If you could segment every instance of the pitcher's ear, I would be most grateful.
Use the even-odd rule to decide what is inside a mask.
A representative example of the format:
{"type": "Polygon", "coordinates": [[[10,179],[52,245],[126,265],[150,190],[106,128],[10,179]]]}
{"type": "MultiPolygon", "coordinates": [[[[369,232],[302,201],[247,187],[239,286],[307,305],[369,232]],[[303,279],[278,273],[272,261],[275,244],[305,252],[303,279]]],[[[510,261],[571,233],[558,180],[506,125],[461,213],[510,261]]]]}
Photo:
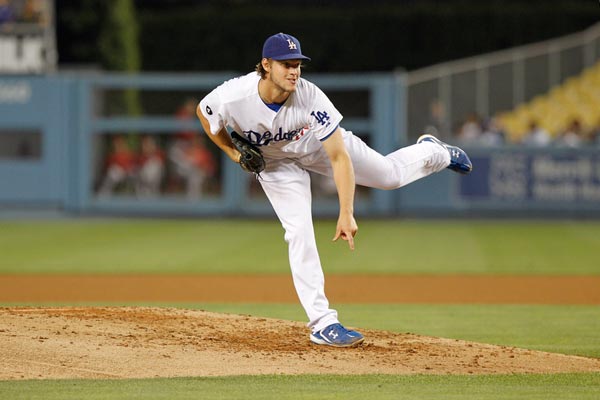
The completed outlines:
{"type": "Polygon", "coordinates": [[[267,58],[262,58],[261,63],[263,67],[263,68],[266,72],[270,72],[271,64],[271,60],[267,58]]]}

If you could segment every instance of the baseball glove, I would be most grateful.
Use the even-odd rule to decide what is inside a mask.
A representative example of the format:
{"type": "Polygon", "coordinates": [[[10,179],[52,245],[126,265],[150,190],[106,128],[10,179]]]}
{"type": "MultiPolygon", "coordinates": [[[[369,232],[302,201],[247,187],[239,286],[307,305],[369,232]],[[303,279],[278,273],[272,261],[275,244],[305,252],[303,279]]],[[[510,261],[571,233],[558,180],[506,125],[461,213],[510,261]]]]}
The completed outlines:
{"type": "Polygon", "coordinates": [[[259,148],[240,135],[236,131],[231,131],[231,138],[234,145],[241,154],[239,163],[242,169],[248,172],[258,174],[264,170],[266,164],[263,156],[259,148]]]}

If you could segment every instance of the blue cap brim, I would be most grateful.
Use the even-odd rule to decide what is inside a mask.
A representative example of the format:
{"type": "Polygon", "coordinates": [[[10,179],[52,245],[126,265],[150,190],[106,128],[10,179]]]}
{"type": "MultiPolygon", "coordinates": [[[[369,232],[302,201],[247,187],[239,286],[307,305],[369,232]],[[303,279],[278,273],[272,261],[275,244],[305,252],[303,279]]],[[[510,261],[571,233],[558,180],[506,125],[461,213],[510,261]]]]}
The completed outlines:
{"type": "Polygon", "coordinates": [[[285,54],[271,57],[269,57],[275,60],[281,61],[282,60],[291,60],[300,59],[304,60],[311,61],[311,58],[308,57],[297,53],[287,53],[289,54],[285,54]]]}

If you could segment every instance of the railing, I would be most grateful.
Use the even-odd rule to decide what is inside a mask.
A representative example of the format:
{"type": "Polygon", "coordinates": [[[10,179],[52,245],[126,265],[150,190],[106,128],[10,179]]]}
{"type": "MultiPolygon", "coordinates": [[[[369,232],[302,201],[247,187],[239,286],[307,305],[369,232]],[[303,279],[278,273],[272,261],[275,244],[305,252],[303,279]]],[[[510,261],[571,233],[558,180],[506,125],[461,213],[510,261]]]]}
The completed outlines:
{"type": "Polygon", "coordinates": [[[458,131],[461,124],[473,113],[483,120],[488,119],[500,112],[510,110],[540,94],[548,92],[551,88],[563,82],[569,77],[577,75],[600,59],[600,23],[582,32],[551,40],[459,60],[439,64],[407,73],[407,84],[408,108],[407,119],[409,137],[413,139],[426,129],[436,129],[441,137],[448,138],[458,131]]]}

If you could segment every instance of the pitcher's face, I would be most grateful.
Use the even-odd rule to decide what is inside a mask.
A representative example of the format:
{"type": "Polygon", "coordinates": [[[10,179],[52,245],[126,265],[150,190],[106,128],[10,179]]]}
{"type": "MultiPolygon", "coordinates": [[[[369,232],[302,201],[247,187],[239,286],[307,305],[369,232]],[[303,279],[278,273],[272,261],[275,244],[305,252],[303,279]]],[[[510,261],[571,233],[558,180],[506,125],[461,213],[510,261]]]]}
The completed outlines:
{"type": "Polygon", "coordinates": [[[270,59],[268,62],[268,67],[265,66],[268,72],[267,78],[275,87],[284,92],[293,92],[296,90],[296,86],[300,77],[302,64],[301,60],[285,60],[279,61],[270,59]]]}

